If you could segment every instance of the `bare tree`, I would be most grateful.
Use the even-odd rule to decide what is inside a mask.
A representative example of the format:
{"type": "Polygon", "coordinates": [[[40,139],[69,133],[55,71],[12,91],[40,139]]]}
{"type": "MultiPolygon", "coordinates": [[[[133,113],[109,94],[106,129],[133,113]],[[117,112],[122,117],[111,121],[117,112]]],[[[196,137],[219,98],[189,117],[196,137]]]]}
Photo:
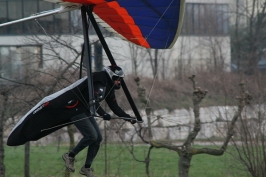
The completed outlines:
{"type": "Polygon", "coordinates": [[[132,74],[136,76],[138,76],[140,71],[141,69],[142,71],[141,65],[142,67],[144,66],[145,68],[145,60],[147,53],[144,52],[142,48],[134,44],[130,43],[128,43],[129,47],[130,55],[132,63],[132,74]]]}
{"type": "Polygon", "coordinates": [[[149,53],[149,58],[153,74],[153,77],[156,78],[158,73],[158,69],[159,63],[158,54],[159,50],[157,49],[147,49],[148,55],[149,53]],[[154,54],[151,53],[153,52],[154,54]]]}
{"type": "MultiPolygon", "coordinates": [[[[5,138],[4,133],[7,130],[11,131],[10,130],[13,125],[15,121],[15,117],[19,115],[20,111],[25,111],[23,110],[27,109],[27,105],[23,104],[27,101],[21,99],[17,99],[16,94],[24,95],[24,92],[22,92],[20,87],[19,87],[18,83],[1,77],[1,86],[0,90],[1,96],[4,99],[1,99],[0,104],[1,102],[0,123],[0,143],[1,141],[0,148],[0,163],[1,169],[0,167],[1,176],[5,176],[4,154],[4,140],[5,138]]],[[[28,97],[31,94],[27,93],[28,97]]]]}
{"type": "Polygon", "coordinates": [[[232,141],[233,147],[234,150],[230,153],[232,157],[232,164],[230,164],[233,169],[238,169],[247,174],[254,177],[265,176],[266,174],[265,164],[266,160],[266,148],[265,150],[266,143],[265,139],[266,133],[265,119],[266,121],[265,93],[266,93],[264,80],[265,74],[260,77],[254,75],[249,78],[250,86],[249,90],[251,90],[253,94],[253,99],[250,105],[245,108],[238,121],[235,131],[235,135],[232,141]]]}
{"type": "MultiPolygon", "coordinates": [[[[137,93],[138,91],[138,97],[139,97],[141,101],[144,106],[147,117],[148,133],[148,141],[145,140],[143,136],[140,136],[143,141],[143,142],[147,143],[153,139],[152,130],[151,115],[151,111],[152,109],[149,104],[149,100],[146,94],[145,88],[140,85],[140,78],[138,77],[137,78],[136,76],[135,81],[138,87],[137,93]]],[[[150,175],[149,169],[150,163],[150,157],[151,151],[153,147],[151,146],[149,146],[148,153],[146,154],[145,161],[145,168],[147,177],[151,176],[150,175]]],[[[141,135],[140,133],[139,135],[141,135]]]]}
{"type": "MultiPolygon", "coordinates": [[[[19,50],[24,70],[20,73],[20,77],[15,77],[10,79],[6,78],[1,78],[8,83],[15,85],[12,89],[8,88],[9,94],[1,88],[1,92],[5,99],[1,99],[1,116],[0,129],[1,141],[3,142],[3,127],[7,127],[7,123],[9,124],[8,128],[13,127],[18,118],[22,117],[29,109],[39,102],[42,98],[59,90],[67,86],[71,83],[78,79],[78,69],[79,65],[77,61],[80,59],[81,51],[76,48],[70,38],[67,38],[60,36],[47,36],[44,38],[37,36],[31,36],[25,39],[29,43],[35,46],[39,44],[39,40],[43,42],[43,48],[46,48],[48,52],[43,54],[43,58],[45,58],[46,62],[42,64],[43,68],[36,68],[35,62],[39,56],[27,50],[19,50]],[[15,111],[9,111],[12,107],[15,111]],[[64,55],[68,52],[70,55],[64,55]],[[7,117],[9,121],[6,123],[7,117]],[[64,50],[67,52],[61,52],[64,50]],[[17,81],[15,78],[19,78],[17,81]],[[7,107],[10,109],[5,109],[7,107]]],[[[29,161],[30,157],[30,144],[28,143],[25,147],[25,177],[30,175],[29,169],[30,165],[29,161]]],[[[70,140],[70,148],[74,146],[73,132],[70,126],[68,128],[68,132],[70,140]]],[[[2,177],[4,176],[5,170],[3,161],[5,155],[1,155],[1,161],[0,159],[2,177]]],[[[1,144],[0,154],[5,154],[3,148],[4,143],[1,144]]]]}
{"type": "MultiPolygon", "coordinates": [[[[258,117],[250,118],[245,114],[241,116],[241,118],[239,121],[239,128],[236,130],[240,137],[233,139],[233,145],[236,151],[235,153],[231,153],[232,157],[234,158],[233,162],[238,162],[231,166],[236,169],[240,169],[253,177],[265,176],[265,149],[265,117],[264,113],[259,111],[258,117]],[[241,168],[239,165],[236,164],[241,164],[241,168]]],[[[260,107],[264,107],[264,105],[259,105],[260,107]]],[[[251,109],[253,108],[248,108],[251,109]]]]}
{"type": "Polygon", "coordinates": [[[240,84],[240,88],[241,88],[239,97],[237,97],[238,103],[238,109],[235,113],[228,129],[227,134],[224,140],[223,144],[220,149],[200,148],[195,148],[191,145],[197,136],[201,128],[201,121],[199,117],[200,113],[199,112],[199,105],[200,103],[207,93],[207,91],[204,91],[200,88],[196,86],[194,79],[194,75],[190,77],[193,84],[193,90],[194,88],[193,97],[193,102],[194,108],[193,108],[195,119],[194,128],[189,134],[185,142],[181,145],[173,145],[170,143],[164,143],[157,141],[151,141],[150,144],[156,148],[166,148],[177,152],[179,156],[179,177],[188,177],[189,167],[190,169],[190,163],[194,155],[203,154],[213,155],[218,156],[223,155],[227,148],[229,142],[234,134],[234,130],[236,122],[240,116],[245,106],[250,103],[251,97],[247,92],[245,88],[245,84],[243,83],[240,84]]]}
{"type": "Polygon", "coordinates": [[[264,0],[254,0],[248,1],[247,0],[245,4],[241,4],[239,0],[236,0],[236,8],[235,12],[236,16],[234,26],[232,26],[231,34],[232,42],[232,60],[237,64],[238,70],[244,70],[248,74],[254,74],[258,67],[258,63],[263,57],[266,53],[265,46],[265,39],[266,34],[265,30],[266,24],[266,4],[264,0]],[[243,24],[243,18],[245,18],[245,22],[243,24]]]}
{"type": "MultiPolygon", "coordinates": [[[[60,35],[58,36],[48,36],[48,38],[42,40],[46,40],[42,42],[44,42],[45,46],[44,46],[49,52],[49,54],[45,55],[44,56],[44,57],[51,58],[55,62],[59,64],[55,68],[51,68],[51,70],[60,68],[60,72],[54,73],[54,71],[52,75],[48,72],[42,73],[45,75],[50,75],[50,76],[54,81],[51,82],[51,86],[53,86],[46,90],[45,95],[48,95],[54,92],[58,89],[61,89],[71,83],[78,79],[78,66],[79,68],[78,61],[81,56],[81,50],[77,50],[73,43],[73,39],[70,37],[66,38],[60,35]],[[65,56],[63,52],[62,54],[62,49],[68,53],[69,53],[73,54],[68,57],[70,58],[65,58],[65,56]]],[[[74,134],[73,130],[72,125],[68,125],[70,126],[67,126],[67,133],[69,137],[69,150],[73,149],[75,145],[74,138],[74,134]]],[[[31,42],[35,43],[42,39],[39,36],[33,36],[32,38],[28,38],[31,42]]],[[[70,173],[66,168],[65,173],[65,177],[69,177],[70,173]]]]}

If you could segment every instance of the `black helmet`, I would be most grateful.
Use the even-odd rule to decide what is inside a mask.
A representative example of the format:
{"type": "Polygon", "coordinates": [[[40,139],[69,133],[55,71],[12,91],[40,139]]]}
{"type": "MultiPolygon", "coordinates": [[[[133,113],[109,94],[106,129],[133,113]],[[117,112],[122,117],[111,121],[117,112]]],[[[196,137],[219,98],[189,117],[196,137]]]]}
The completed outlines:
{"type": "MultiPolygon", "coordinates": [[[[123,78],[125,76],[123,70],[119,67],[115,65],[110,66],[104,67],[104,69],[109,76],[112,81],[118,80],[119,78],[123,78]]],[[[114,88],[116,89],[120,89],[120,83],[119,85],[115,85],[114,88]]]]}

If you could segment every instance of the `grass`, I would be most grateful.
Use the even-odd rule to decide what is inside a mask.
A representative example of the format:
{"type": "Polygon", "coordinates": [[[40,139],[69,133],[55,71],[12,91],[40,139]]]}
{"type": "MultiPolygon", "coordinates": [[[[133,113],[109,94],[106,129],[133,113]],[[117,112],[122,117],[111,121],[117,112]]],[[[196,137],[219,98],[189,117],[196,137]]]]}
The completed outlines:
{"type": "MultiPolygon", "coordinates": [[[[102,146],[94,162],[93,167],[95,170],[95,174],[99,177],[105,177],[105,170],[108,177],[145,177],[145,167],[144,163],[135,161],[132,156],[123,145],[107,145],[107,155],[105,155],[105,147],[102,146]],[[104,160],[106,156],[107,161],[104,160]]],[[[31,146],[30,163],[30,169],[31,177],[63,177],[65,169],[63,160],[62,160],[61,155],[69,149],[65,146],[61,146],[59,149],[55,146],[49,145],[51,146],[31,146]]],[[[222,156],[198,155],[193,157],[189,174],[192,177],[238,177],[240,174],[233,170],[229,171],[230,159],[231,157],[227,154],[222,156]]],[[[153,149],[151,155],[150,173],[152,177],[178,177],[178,153],[164,149],[153,149]]],[[[6,177],[20,177],[24,176],[24,146],[17,147],[5,147],[5,155],[6,177]]],[[[86,150],[84,150],[79,154],[77,156],[75,165],[76,169],[75,173],[71,173],[71,177],[76,177],[81,176],[78,172],[81,167],[82,167],[85,160],[86,150]]],[[[135,146],[134,151],[137,159],[143,161],[145,155],[148,150],[148,146],[135,146]]]]}

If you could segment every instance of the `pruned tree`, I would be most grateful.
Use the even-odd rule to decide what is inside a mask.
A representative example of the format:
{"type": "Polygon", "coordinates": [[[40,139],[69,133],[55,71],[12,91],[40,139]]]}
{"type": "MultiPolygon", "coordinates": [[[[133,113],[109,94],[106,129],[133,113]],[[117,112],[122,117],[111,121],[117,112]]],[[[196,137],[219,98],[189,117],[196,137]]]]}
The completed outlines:
{"type": "Polygon", "coordinates": [[[193,108],[195,119],[194,128],[189,134],[186,140],[183,144],[179,145],[173,145],[170,143],[166,143],[158,141],[150,141],[151,145],[156,148],[166,148],[177,152],[179,156],[179,165],[178,163],[179,171],[179,177],[189,177],[189,172],[190,164],[193,156],[200,154],[206,154],[210,155],[219,156],[223,155],[227,148],[229,142],[234,134],[235,123],[241,115],[243,109],[246,105],[250,103],[251,97],[245,88],[245,83],[239,83],[240,89],[240,96],[236,98],[238,101],[238,109],[235,113],[233,117],[227,132],[226,136],[220,149],[202,148],[193,148],[193,142],[197,136],[201,128],[201,122],[200,118],[199,105],[206,95],[208,91],[203,91],[200,87],[196,87],[195,80],[195,75],[192,76],[188,78],[193,82],[193,102],[194,108],[193,108]]]}

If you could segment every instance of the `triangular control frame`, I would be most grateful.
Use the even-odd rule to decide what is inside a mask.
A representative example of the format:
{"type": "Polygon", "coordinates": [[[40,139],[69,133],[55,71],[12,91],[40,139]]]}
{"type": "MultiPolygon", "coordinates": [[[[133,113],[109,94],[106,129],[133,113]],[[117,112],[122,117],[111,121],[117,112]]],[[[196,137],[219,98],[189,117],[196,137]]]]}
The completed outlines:
{"type": "MultiPolygon", "coordinates": [[[[92,6],[88,6],[82,5],[81,8],[82,23],[83,27],[84,43],[84,52],[82,56],[85,57],[81,60],[85,63],[87,70],[88,80],[88,84],[89,100],[94,100],[93,88],[92,73],[92,67],[90,57],[89,37],[88,32],[88,22],[87,15],[89,19],[95,30],[102,45],[111,64],[116,66],[117,65],[108,46],[92,13],[93,9],[93,7],[92,6]]],[[[142,124],[143,120],[135,104],[127,87],[123,79],[121,79],[121,85],[125,94],[138,122],[142,124]]],[[[94,104],[91,104],[90,108],[91,114],[92,112],[95,116],[95,109],[94,104]]]]}

